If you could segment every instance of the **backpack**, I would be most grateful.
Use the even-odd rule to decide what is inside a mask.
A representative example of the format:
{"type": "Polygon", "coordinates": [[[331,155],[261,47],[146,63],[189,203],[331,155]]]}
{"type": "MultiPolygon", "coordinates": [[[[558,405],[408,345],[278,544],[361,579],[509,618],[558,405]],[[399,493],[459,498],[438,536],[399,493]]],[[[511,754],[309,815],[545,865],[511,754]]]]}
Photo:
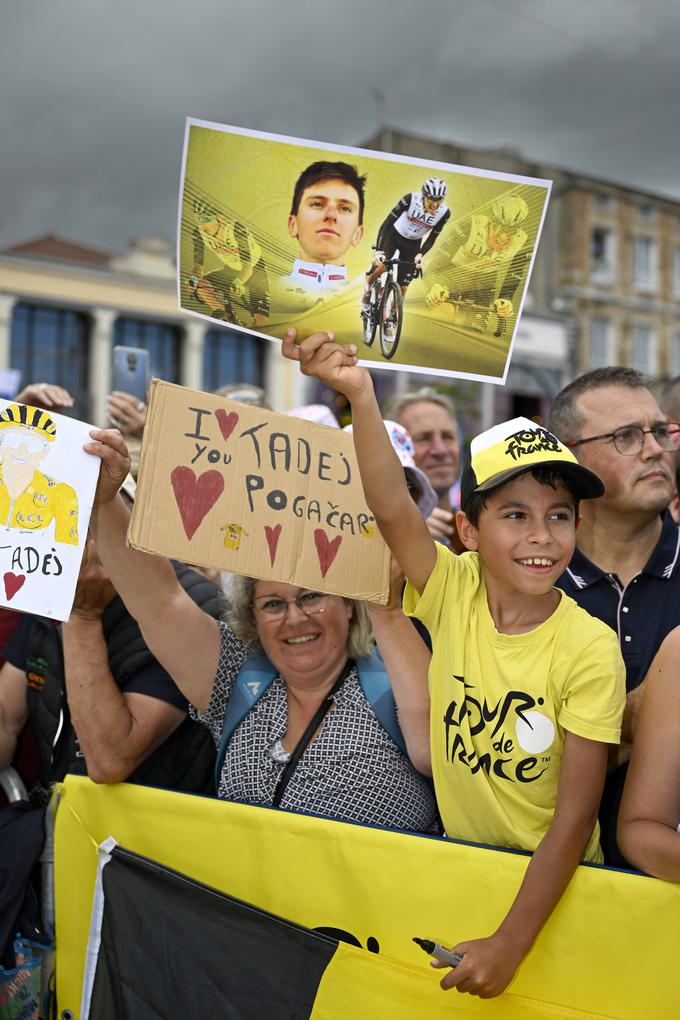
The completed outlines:
{"type": "MultiPolygon", "coordinates": [[[[248,655],[239,672],[226,708],[215,768],[215,791],[219,790],[221,772],[228,745],[236,729],[270,686],[278,672],[264,654],[252,652],[248,655]]],[[[398,722],[395,703],[389,679],[379,652],[375,648],[370,655],[356,660],[360,684],[365,697],[376,718],[403,754],[407,756],[405,741],[398,722]]]]}

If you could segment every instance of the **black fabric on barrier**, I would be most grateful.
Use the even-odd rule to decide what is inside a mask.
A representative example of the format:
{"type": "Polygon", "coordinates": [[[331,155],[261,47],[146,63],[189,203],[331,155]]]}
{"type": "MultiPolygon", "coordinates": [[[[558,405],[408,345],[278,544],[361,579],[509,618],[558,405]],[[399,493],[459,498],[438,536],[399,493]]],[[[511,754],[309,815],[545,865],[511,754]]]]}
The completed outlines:
{"type": "Polygon", "coordinates": [[[118,847],[103,870],[104,908],[100,946],[91,1001],[90,1020],[266,1020],[304,1020],[310,1016],[319,982],[338,945],[337,941],[318,934],[221,893],[187,877],[118,847]]]}
{"type": "Polygon", "coordinates": [[[29,885],[31,873],[42,851],[45,835],[43,809],[33,808],[26,800],[12,803],[0,810],[0,965],[14,967],[12,942],[19,929],[25,937],[34,938],[42,934],[36,898],[29,885]]]}

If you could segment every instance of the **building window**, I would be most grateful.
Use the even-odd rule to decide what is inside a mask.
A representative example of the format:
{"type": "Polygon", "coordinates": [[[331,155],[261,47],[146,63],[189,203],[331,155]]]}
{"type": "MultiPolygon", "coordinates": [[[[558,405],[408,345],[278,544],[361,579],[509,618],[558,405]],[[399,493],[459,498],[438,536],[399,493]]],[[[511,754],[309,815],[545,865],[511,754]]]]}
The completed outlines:
{"type": "Polygon", "coordinates": [[[176,383],[180,382],[180,331],[175,325],[147,320],[120,318],[116,320],[114,331],[114,344],[147,349],[149,353],[150,367],[150,376],[176,383]]]}
{"type": "Polygon", "coordinates": [[[673,295],[680,300],[680,247],[675,247],[673,254],[673,295]]]}
{"type": "Polygon", "coordinates": [[[646,204],[644,205],[637,206],[637,214],[639,219],[649,222],[652,222],[656,219],[657,211],[655,207],[651,205],[646,204]]]}
{"type": "Polygon", "coordinates": [[[637,325],[633,327],[632,367],[645,374],[653,375],[656,371],[656,355],[653,331],[649,326],[637,325]]]}
{"type": "Polygon", "coordinates": [[[638,290],[653,291],[656,287],[657,250],[655,242],[651,238],[637,237],[634,239],[633,258],[633,284],[638,290]]]}
{"type": "Polygon", "coordinates": [[[601,227],[596,227],[592,229],[591,240],[591,268],[590,275],[592,280],[597,283],[608,284],[613,283],[615,276],[615,236],[611,230],[601,227]]]}
{"type": "Polygon", "coordinates": [[[609,366],[611,360],[610,356],[609,321],[605,319],[591,319],[590,326],[590,368],[593,369],[609,366]]]}
{"type": "Polygon", "coordinates": [[[231,383],[248,383],[263,386],[265,342],[243,333],[232,333],[222,329],[209,329],[205,335],[204,348],[203,386],[206,391],[212,391],[231,383]]]}
{"type": "Polygon", "coordinates": [[[614,205],[614,199],[611,194],[601,193],[597,193],[593,196],[595,208],[602,212],[612,212],[614,205]]]}
{"type": "Polygon", "coordinates": [[[70,392],[75,402],[74,408],[68,412],[86,420],[90,417],[87,380],[88,376],[88,344],[89,322],[87,315],[71,310],[38,305],[18,304],[14,309],[12,318],[10,367],[21,371],[20,389],[27,384],[37,382],[46,382],[60,385],[70,392]]]}
{"type": "Polygon", "coordinates": [[[672,377],[680,376],[680,333],[675,332],[671,340],[671,373],[672,377]]]}

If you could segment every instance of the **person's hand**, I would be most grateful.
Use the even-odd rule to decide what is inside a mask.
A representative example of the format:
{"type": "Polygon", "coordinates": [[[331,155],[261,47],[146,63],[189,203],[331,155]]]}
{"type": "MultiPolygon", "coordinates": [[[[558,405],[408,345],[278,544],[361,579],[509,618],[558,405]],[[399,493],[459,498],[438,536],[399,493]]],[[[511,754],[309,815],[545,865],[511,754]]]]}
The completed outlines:
{"type": "Polygon", "coordinates": [[[105,572],[99,559],[94,541],[88,536],[85,547],[74,598],[71,615],[82,619],[93,620],[99,620],[108,605],[116,595],[115,589],[105,572]]]}
{"type": "Polygon", "coordinates": [[[385,260],[385,252],[378,250],[373,253],[372,264],[376,267],[384,264],[385,260]]]}
{"type": "Polygon", "coordinates": [[[440,284],[433,284],[426,296],[426,304],[430,307],[435,307],[444,302],[449,298],[449,289],[440,284]]]}
{"type": "Polygon", "coordinates": [[[431,514],[426,520],[427,526],[434,539],[446,542],[450,541],[456,532],[455,523],[455,515],[451,512],[443,509],[439,507],[435,507],[431,514]]]}
{"type": "Polygon", "coordinates": [[[337,391],[343,393],[350,401],[364,392],[372,385],[368,372],[357,365],[357,347],[353,345],[341,345],[333,342],[333,334],[324,332],[316,333],[296,345],[296,329],[290,328],[285,333],[282,344],[282,352],[286,358],[299,362],[301,373],[318,379],[337,391]]]}
{"type": "Polygon", "coordinates": [[[230,298],[239,299],[243,297],[245,293],[245,288],[243,283],[237,276],[231,281],[230,288],[230,298]]]}
{"type": "Polygon", "coordinates": [[[425,260],[421,253],[417,253],[414,260],[416,269],[421,270],[423,269],[425,260]]]}
{"type": "Polygon", "coordinates": [[[89,431],[93,441],[83,445],[83,449],[88,453],[98,457],[101,461],[98,483],[95,498],[95,507],[103,505],[113,500],[130,470],[130,459],[127,448],[120,432],[112,429],[105,430],[95,429],[89,431]]]}
{"type": "Polygon", "coordinates": [[[138,438],[142,437],[146,420],[147,410],[146,404],[129,393],[118,391],[114,391],[107,397],[106,410],[108,421],[123,434],[138,438]]]}
{"type": "MultiPolygon", "coordinates": [[[[508,941],[496,934],[488,938],[458,943],[453,950],[463,955],[463,960],[446,974],[439,984],[443,990],[455,988],[459,991],[487,998],[498,996],[504,991],[512,979],[522,958],[508,941]]],[[[448,965],[435,960],[430,962],[435,969],[443,969],[448,965]]]]}
{"type": "Polygon", "coordinates": [[[73,407],[74,399],[68,391],[60,386],[43,382],[30,384],[14,397],[17,403],[26,404],[44,409],[56,410],[73,407]]]}

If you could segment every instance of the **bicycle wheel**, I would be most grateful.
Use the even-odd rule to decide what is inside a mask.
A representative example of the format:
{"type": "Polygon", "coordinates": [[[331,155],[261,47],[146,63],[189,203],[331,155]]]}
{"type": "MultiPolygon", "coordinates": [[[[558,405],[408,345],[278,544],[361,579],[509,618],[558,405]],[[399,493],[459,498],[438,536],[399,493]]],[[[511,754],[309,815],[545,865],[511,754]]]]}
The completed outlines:
{"type": "Polygon", "coordinates": [[[403,300],[400,287],[393,279],[386,284],[380,308],[380,345],[383,356],[387,359],[391,359],[396,353],[400,337],[403,319],[403,300]]]}
{"type": "Polygon", "coordinates": [[[378,322],[377,311],[379,304],[379,295],[375,294],[377,289],[373,286],[370,293],[370,302],[368,306],[362,307],[361,313],[364,343],[370,347],[374,341],[378,322]]]}

